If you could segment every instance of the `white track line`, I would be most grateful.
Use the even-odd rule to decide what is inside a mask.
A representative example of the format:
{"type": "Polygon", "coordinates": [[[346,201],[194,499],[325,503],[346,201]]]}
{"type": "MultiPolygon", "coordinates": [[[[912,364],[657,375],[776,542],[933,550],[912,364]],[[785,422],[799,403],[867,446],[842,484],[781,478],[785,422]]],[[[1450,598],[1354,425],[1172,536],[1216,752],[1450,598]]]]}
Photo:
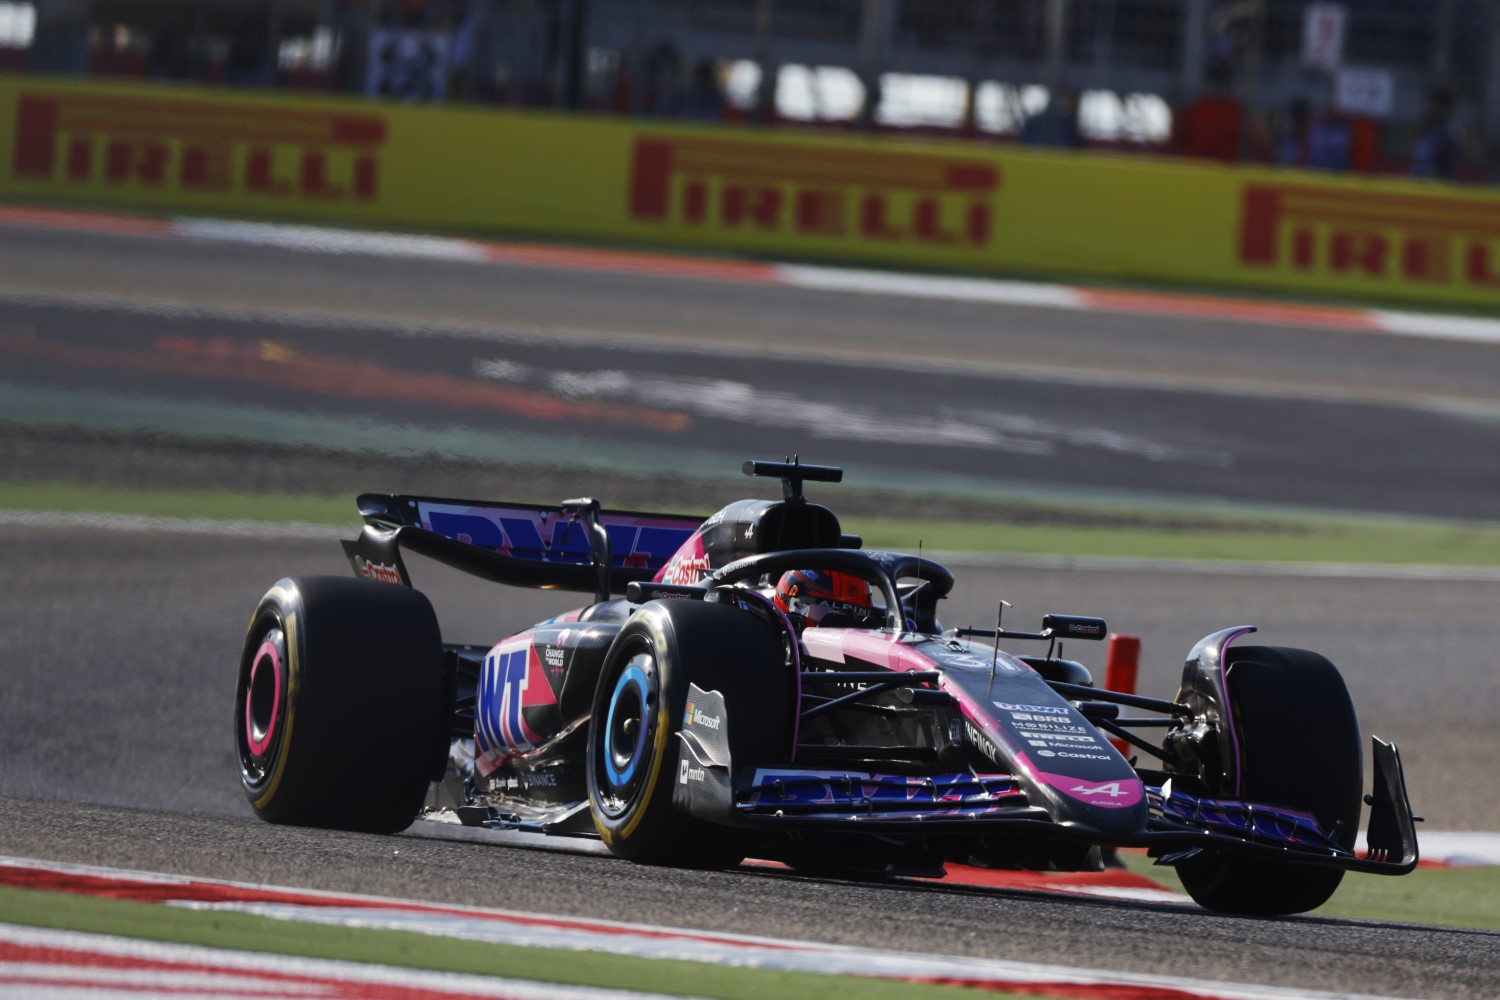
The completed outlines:
{"type": "Polygon", "coordinates": [[[357,231],[315,226],[243,222],[209,219],[178,218],[173,220],[173,229],[177,234],[191,239],[245,244],[327,254],[380,256],[401,258],[483,262],[487,259],[481,246],[471,241],[444,237],[357,231]]]}
{"type": "Polygon", "coordinates": [[[841,268],[789,265],[777,265],[777,271],[785,284],[805,289],[946,300],[951,301],[1029,306],[1068,309],[1088,309],[1085,299],[1076,289],[1061,285],[978,278],[947,277],[841,268]]]}
{"type": "Polygon", "coordinates": [[[1466,341],[1491,344],[1500,343],[1500,321],[1479,318],[1376,310],[1369,314],[1384,332],[1406,336],[1466,341]]]}

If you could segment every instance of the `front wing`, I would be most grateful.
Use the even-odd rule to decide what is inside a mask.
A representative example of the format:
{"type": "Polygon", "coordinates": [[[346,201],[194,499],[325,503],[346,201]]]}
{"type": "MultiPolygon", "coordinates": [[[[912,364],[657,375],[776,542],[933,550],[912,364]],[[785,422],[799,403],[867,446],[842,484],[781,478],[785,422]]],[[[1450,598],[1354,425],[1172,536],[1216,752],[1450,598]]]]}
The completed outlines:
{"type": "Polygon", "coordinates": [[[675,799],[679,806],[707,821],[740,827],[798,829],[836,829],[895,835],[1009,833],[1109,846],[1150,848],[1170,864],[1203,850],[1223,851],[1293,863],[1391,875],[1403,874],[1415,868],[1418,856],[1413,814],[1406,794],[1399,753],[1393,744],[1374,739],[1375,778],[1367,833],[1368,853],[1362,857],[1347,849],[1310,814],[1267,804],[1197,797],[1173,788],[1171,779],[1145,787],[1149,809],[1143,826],[1130,832],[1104,831],[1079,822],[1057,822],[1044,807],[1030,802],[1021,784],[1011,774],[962,772],[919,775],[867,773],[790,766],[745,768],[737,773],[724,742],[706,743],[689,730],[679,733],[679,766],[675,799]]]}

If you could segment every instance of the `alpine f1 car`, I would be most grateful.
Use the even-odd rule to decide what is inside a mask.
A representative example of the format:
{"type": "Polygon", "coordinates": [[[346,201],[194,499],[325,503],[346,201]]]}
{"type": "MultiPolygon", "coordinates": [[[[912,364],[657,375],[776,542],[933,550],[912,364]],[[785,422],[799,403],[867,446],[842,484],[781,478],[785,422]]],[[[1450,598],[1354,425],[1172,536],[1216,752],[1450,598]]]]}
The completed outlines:
{"type": "Polygon", "coordinates": [[[1188,655],[1179,690],[1169,701],[1097,688],[1084,665],[1058,656],[1057,639],[1104,639],[1105,622],[1081,615],[1047,614],[1039,631],[941,626],[936,612],[955,578],[931,558],[863,549],[830,509],[804,498],[804,481],[839,482],[841,469],[790,462],[749,462],[745,473],[782,479],[782,498],[734,502],[706,519],[605,510],[591,497],[548,507],[376,494],[358,497],[363,533],[344,547],[358,578],[296,577],[276,582],[255,610],[239,667],[234,723],[243,790],[257,814],[271,822],[394,833],[422,814],[476,826],[600,837],[613,854],[648,864],[729,867],[750,856],[779,860],[803,872],[845,876],[940,875],[946,861],[1049,870],[1098,869],[1102,847],[1139,846],[1176,871],[1195,900],[1213,910],[1265,914],[1304,912],[1326,902],[1347,870],[1399,875],[1415,868],[1418,845],[1396,746],[1373,738],[1373,790],[1363,795],[1361,736],[1351,700],[1335,666],[1313,651],[1238,643],[1253,627],[1229,627],[1203,638],[1188,655]],[[592,592],[592,601],[482,647],[443,642],[431,602],[412,586],[403,553],[417,553],[499,585],[592,592]],[[1355,851],[1362,804],[1370,806],[1365,851],[1355,851]],[[1006,651],[1014,643],[1037,643],[1034,655],[1006,651]]]}

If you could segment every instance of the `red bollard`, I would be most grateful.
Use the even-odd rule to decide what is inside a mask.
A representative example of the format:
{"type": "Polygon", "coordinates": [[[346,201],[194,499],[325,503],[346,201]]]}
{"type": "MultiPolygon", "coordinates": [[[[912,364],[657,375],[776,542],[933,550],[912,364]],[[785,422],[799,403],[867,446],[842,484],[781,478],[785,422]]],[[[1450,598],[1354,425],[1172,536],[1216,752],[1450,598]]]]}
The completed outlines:
{"type": "MultiPolygon", "coordinates": [[[[1104,689],[1132,694],[1136,694],[1139,656],[1142,641],[1137,636],[1121,634],[1110,634],[1105,669],[1104,689]]],[[[1102,850],[1102,860],[1105,866],[1111,868],[1124,867],[1115,848],[1107,847],[1102,850]]],[[[1124,740],[1113,737],[1110,741],[1120,753],[1128,759],[1131,755],[1131,745],[1124,740]]]]}
{"type": "Polygon", "coordinates": [[[1122,634],[1110,634],[1105,671],[1104,689],[1132,694],[1136,694],[1139,655],[1142,641],[1137,636],[1122,634]]]}
{"type": "MultiPolygon", "coordinates": [[[[1141,642],[1138,636],[1119,634],[1110,634],[1105,671],[1104,689],[1131,694],[1136,694],[1139,657],[1141,642]]],[[[1110,739],[1115,748],[1128,758],[1130,754],[1130,745],[1122,739],[1110,739]]]]}

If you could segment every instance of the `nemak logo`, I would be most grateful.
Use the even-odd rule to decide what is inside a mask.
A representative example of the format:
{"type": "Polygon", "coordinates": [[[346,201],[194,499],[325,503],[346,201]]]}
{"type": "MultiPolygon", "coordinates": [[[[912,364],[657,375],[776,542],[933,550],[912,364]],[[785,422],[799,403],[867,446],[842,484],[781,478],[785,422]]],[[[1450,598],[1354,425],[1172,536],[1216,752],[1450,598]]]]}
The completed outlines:
{"type": "Polygon", "coordinates": [[[1491,252],[1500,248],[1500,201],[1421,195],[1371,194],[1293,185],[1247,184],[1243,191],[1239,253],[1241,264],[1293,273],[1369,279],[1396,284],[1414,284],[1500,291],[1500,263],[1491,252]]]}
{"type": "Polygon", "coordinates": [[[16,101],[12,174],[20,180],[61,180],[78,184],[132,185],[189,193],[239,193],[276,198],[363,202],[376,198],[379,181],[379,152],[386,139],[386,123],[379,114],[304,110],[290,107],[27,90],[16,101]]]}
{"type": "Polygon", "coordinates": [[[834,150],[777,143],[645,135],[635,140],[628,208],[633,219],[656,222],[678,221],[695,226],[808,236],[847,237],[865,241],[981,248],[992,242],[993,199],[1001,184],[999,167],[980,159],[859,150],[834,150]]]}

